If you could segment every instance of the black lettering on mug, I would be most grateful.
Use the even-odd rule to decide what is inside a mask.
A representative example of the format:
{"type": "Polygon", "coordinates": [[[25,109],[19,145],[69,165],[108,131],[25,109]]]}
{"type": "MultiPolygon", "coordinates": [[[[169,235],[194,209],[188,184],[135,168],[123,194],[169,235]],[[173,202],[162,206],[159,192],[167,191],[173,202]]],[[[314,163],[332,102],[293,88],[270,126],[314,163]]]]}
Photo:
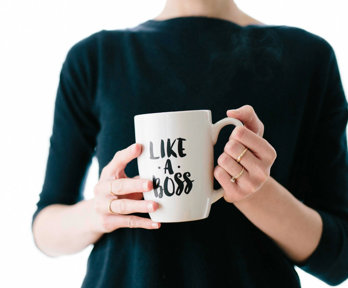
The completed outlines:
{"type": "Polygon", "coordinates": [[[163,196],[163,189],[160,185],[160,178],[155,178],[157,177],[153,176],[153,186],[154,194],[156,198],[162,198],[163,196]],[[159,193],[158,191],[159,188],[159,193]]]}
{"type": "Polygon", "coordinates": [[[166,177],[164,183],[163,189],[166,196],[170,196],[169,197],[173,195],[175,191],[175,186],[173,181],[170,177],[166,177]],[[170,185],[167,183],[170,182],[170,185]],[[171,188],[171,192],[170,190],[171,188]]]}
{"type": "Polygon", "coordinates": [[[175,157],[177,157],[177,155],[174,151],[173,147],[176,141],[176,138],[172,144],[171,145],[170,139],[167,139],[167,156],[168,158],[172,156],[173,155],[175,157]]]}
{"type": "Polygon", "coordinates": [[[154,142],[150,141],[150,159],[159,159],[159,157],[155,157],[153,153],[153,143],[154,142]]]}
{"type": "MultiPolygon", "coordinates": [[[[174,174],[174,172],[171,160],[168,158],[172,157],[178,158],[178,157],[184,157],[187,155],[184,151],[183,143],[187,139],[179,137],[172,140],[167,137],[165,146],[165,140],[161,139],[159,148],[160,152],[160,156],[155,156],[154,151],[154,145],[152,141],[150,141],[150,159],[154,160],[166,157],[167,155],[167,159],[164,166],[164,173],[165,175],[169,173],[169,175],[165,177],[163,184],[161,183],[161,179],[153,175],[153,184],[154,196],[157,198],[162,198],[164,193],[168,197],[175,195],[180,196],[184,192],[185,194],[189,194],[193,187],[194,180],[190,179],[192,173],[188,172],[182,173],[178,172],[174,174]],[[174,180],[169,176],[173,174],[174,180]]],[[[161,166],[157,165],[159,170],[161,166]]],[[[178,165],[177,167],[179,168],[182,166],[178,165]]]]}
{"type": "Polygon", "coordinates": [[[185,172],[183,176],[185,180],[186,184],[186,186],[184,192],[187,194],[189,194],[191,190],[193,185],[191,184],[195,181],[193,179],[192,181],[189,177],[191,176],[191,173],[189,172],[185,172]]]}
{"type": "Polygon", "coordinates": [[[169,174],[174,174],[174,173],[170,159],[167,159],[164,169],[164,174],[168,173],[167,172],[168,169],[169,174]]]}
{"type": "Polygon", "coordinates": [[[184,157],[187,155],[182,151],[186,150],[183,148],[183,141],[187,141],[186,140],[185,138],[178,138],[178,153],[180,157],[184,157]]]}
{"type": "Polygon", "coordinates": [[[174,175],[175,182],[177,183],[177,186],[178,184],[176,191],[176,195],[180,196],[184,188],[184,184],[182,180],[180,179],[182,176],[183,175],[179,172],[174,175]]]}

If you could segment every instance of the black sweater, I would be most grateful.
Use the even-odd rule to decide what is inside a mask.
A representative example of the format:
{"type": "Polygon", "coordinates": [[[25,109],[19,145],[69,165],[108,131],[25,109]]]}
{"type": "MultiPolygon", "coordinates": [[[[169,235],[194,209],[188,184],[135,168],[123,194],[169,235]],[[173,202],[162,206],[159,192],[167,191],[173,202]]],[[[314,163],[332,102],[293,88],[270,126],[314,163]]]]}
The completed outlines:
{"type": "MultiPolygon", "coordinates": [[[[153,230],[123,228],[104,235],[94,246],[88,261],[87,273],[82,287],[246,287],[300,287],[299,278],[294,268],[295,264],[315,276],[330,284],[338,284],[348,277],[348,160],[346,130],[348,110],[334,51],[324,39],[300,29],[286,26],[241,26],[226,20],[201,16],[175,17],[164,21],[149,20],[134,27],[110,31],[102,30],[76,43],[69,51],[62,67],[55,106],[54,123],[44,184],[33,220],[45,206],[55,203],[73,204],[83,199],[84,178],[92,157],[96,155],[100,171],[112,158],[115,152],[135,142],[133,118],[136,114],[155,112],[200,109],[211,109],[213,123],[226,116],[226,110],[248,104],[252,105],[265,127],[264,137],[276,150],[278,155],[270,174],[297,198],[320,213],[323,221],[323,232],[318,247],[305,263],[293,263],[271,239],[254,225],[232,204],[226,202],[223,198],[213,205],[209,217],[203,220],[181,223],[163,223],[161,229],[153,230]]],[[[215,147],[215,164],[233,128],[224,127],[215,147]]],[[[132,161],[125,170],[129,178],[138,175],[136,161],[132,161]]],[[[221,186],[214,180],[214,188],[221,186]]]]}

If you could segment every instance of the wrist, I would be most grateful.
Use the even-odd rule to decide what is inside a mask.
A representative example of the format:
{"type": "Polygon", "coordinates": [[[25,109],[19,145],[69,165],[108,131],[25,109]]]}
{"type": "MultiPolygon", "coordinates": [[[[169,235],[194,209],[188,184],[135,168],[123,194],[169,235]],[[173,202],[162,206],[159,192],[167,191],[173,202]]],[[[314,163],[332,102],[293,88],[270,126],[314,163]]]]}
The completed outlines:
{"type": "Polygon", "coordinates": [[[84,228],[86,235],[90,238],[98,240],[103,234],[100,230],[100,228],[98,231],[97,218],[98,216],[95,210],[95,199],[93,198],[88,200],[84,200],[76,204],[76,205],[80,205],[80,209],[77,209],[79,215],[76,216],[81,217],[86,220],[83,222],[85,223],[84,228]]]}

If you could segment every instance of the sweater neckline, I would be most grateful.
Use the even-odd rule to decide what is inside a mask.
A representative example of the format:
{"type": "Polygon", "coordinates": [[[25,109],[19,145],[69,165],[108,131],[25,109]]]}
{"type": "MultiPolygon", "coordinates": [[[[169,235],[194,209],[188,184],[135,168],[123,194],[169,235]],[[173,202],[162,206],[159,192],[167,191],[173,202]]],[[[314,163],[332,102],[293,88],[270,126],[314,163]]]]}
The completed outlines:
{"type": "Polygon", "coordinates": [[[160,26],[162,27],[171,26],[171,24],[175,24],[196,25],[203,25],[207,24],[208,25],[215,24],[220,25],[218,24],[227,25],[237,28],[241,28],[251,26],[257,26],[252,24],[247,26],[242,26],[238,24],[227,19],[220,18],[207,16],[177,16],[179,17],[174,17],[162,20],[149,19],[146,21],[140,24],[141,26],[145,25],[160,26]]]}

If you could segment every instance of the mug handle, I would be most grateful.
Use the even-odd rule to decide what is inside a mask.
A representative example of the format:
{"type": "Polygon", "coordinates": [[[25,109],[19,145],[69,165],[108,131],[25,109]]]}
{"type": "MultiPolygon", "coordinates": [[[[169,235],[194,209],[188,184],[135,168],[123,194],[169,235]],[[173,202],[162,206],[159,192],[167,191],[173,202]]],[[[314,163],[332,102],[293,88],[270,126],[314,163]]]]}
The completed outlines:
{"type": "MultiPolygon", "coordinates": [[[[211,125],[212,139],[213,145],[215,145],[217,141],[218,135],[222,128],[228,125],[241,126],[243,126],[243,124],[240,120],[233,118],[227,117],[211,125]]],[[[215,203],[218,200],[223,197],[224,192],[223,188],[220,188],[216,190],[213,190],[211,198],[211,204],[215,203]]]]}

